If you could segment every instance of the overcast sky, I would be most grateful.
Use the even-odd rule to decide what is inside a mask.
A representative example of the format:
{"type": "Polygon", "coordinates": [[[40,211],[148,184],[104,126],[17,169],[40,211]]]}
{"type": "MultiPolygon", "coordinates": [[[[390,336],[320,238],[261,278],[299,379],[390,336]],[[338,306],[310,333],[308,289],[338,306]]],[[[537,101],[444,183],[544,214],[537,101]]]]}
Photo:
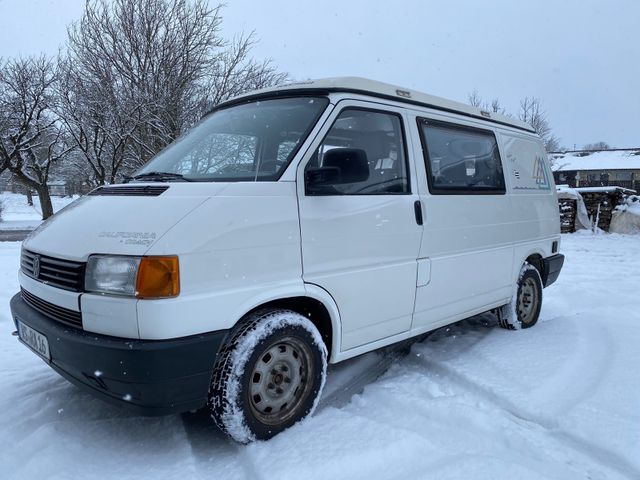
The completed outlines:
{"type": "MultiPolygon", "coordinates": [[[[351,75],[365,76],[461,101],[474,89],[488,99],[499,97],[508,110],[517,111],[519,99],[525,96],[541,97],[554,132],[567,147],[603,140],[617,147],[640,147],[640,0],[575,0],[500,1],[454,0],[443,1],[267,0],[227,0],[223,15],[223,32],[228,36],[254,30],[260,41],[253,52],[256,57],[271,57],[278,67],[298,79],[351,75]]],[[[28,55],[42,52],[54,54],[65,41],[65,25],[81,16],[84,0],[0,0],[0,56],[28,55]]]]}

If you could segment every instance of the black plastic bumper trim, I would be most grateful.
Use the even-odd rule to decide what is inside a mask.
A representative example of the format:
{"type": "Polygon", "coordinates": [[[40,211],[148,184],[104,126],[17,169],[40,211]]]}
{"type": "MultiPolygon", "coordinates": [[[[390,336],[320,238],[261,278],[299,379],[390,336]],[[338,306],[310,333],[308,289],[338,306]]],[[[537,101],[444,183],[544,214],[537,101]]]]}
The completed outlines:
{"type": "Polygon", "coordinates": [[[51,357],[50,366],[69,381],[91,392],[103,400],[116,404],[142,415],[160,415],[190,411],[203,407],[206,403],[212,371],[216,356],[229,330],[222,330],[192,336],[166,340],[145,340],[118,338],[84,331],[64,325],[43,315],[29,305],[17,294],[10,301],[12,317],[47,336],[51,357]]]}
{"type": "Polygon", "coordinates": [[[554,283],[557,279],[560,273],[563,266],[564,260],[564,255],[560,254],[557,254],[543,259],[544,264],[543,267],[543,279],[542,277],[544,288],[554,283]]]}

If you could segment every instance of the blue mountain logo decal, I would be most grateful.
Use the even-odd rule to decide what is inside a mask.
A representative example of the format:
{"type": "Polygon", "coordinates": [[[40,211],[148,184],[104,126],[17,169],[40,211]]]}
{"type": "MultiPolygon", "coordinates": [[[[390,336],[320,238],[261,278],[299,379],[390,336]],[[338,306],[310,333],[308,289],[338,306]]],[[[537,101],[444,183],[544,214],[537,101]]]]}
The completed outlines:
{"type": "Polygon", "coordinates": [[[535,181],[538,189],[550,189],[550,183],[546,167],[544,163],[544,159],[541,157],[537,157],[534,159],[533,174],[533,178],[535,181]]]}

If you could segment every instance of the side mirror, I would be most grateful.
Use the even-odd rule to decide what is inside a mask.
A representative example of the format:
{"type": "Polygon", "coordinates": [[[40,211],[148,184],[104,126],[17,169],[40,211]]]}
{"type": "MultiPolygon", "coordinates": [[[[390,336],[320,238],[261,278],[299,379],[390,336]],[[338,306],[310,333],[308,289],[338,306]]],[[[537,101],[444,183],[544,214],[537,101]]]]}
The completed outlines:
{"type": "Polygon", "coordinates": [[[340,183],[341,173],[340,169],[337,167],[325,167],[311,168],[305,172],[305,179],[307,187],[320,187],[338,184],[340,183]]]}
{"type": "Polygon", "coordinates": [[[307,170],[305,174],[306,187],[312,190],[317,187],[326,187],[334,185],[364,182],[369,178],[370,172],[366,153],[363,149],[340,148],[335,148],[326,152],[323,157],[323,166],[318,168],[312,168],[307,170]]]}

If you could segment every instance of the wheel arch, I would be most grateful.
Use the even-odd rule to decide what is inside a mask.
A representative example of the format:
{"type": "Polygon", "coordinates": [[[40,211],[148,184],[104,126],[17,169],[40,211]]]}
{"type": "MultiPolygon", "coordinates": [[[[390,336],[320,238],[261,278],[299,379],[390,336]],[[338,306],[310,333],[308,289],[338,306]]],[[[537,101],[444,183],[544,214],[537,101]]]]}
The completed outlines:
{"type": "Polygon", "coordinates": [[[530,255],[525,259],[525,262],[530,264],[535,267],[538,271],[541,277],[544,277],[544,267],[543,256],[539,253],[534,253],[530,255]]]}
{"type": "Polygon", "coordinates": [[[264,301],[252,307],[238,318],[242,319],[254,312],[265,308],[274,309],[286,309],[294,311],[308,318],[318,329],[324,341],[328,351],[328,357],[330,364],[340,350],[340,322],[338,309],[332,297],[324,290],[314,285],[306,284],[305,288],[306,292],[302,294],[281,296],[264,301]]]}
{"type": "Polygon", "coordinates": [[[546,255],[542,248],[532,248],[522,252],[521,254],[517,256],[517,260],[514,265],[514,269],[513,276],[514,282],[517,281],[518,276],[523,264],[528,263],[535,267],[542,278],[544,278],[544,259],[546,255]]]}

